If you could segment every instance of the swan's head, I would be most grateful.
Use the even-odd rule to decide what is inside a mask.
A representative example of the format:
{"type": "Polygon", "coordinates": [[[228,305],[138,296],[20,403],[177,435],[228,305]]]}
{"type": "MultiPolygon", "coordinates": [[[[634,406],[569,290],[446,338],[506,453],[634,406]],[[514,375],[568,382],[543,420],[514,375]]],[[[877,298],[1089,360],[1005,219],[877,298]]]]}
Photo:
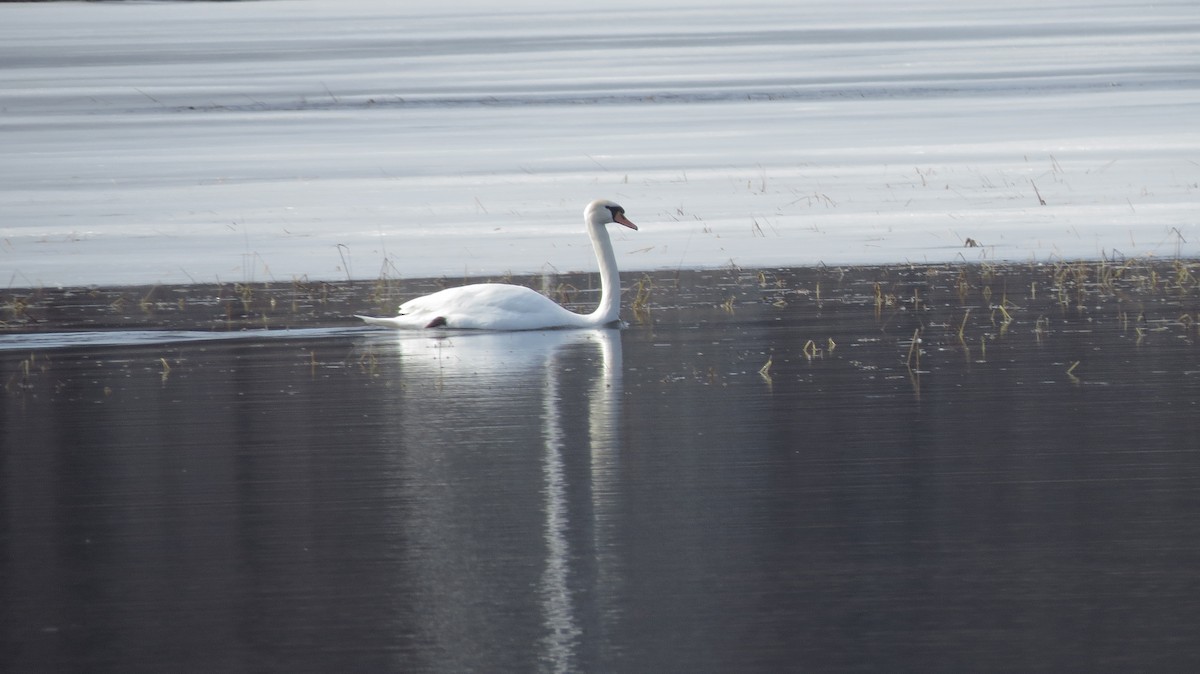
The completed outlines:
{"type": "Polygon", "coordinates": [[[585,210],[585,220],[589,223],[593,223],[602,225],[614,222],[637,231],[637,226],[626,217],[623,207],[611,201],[602,199],[591,202],[585,210]]]}

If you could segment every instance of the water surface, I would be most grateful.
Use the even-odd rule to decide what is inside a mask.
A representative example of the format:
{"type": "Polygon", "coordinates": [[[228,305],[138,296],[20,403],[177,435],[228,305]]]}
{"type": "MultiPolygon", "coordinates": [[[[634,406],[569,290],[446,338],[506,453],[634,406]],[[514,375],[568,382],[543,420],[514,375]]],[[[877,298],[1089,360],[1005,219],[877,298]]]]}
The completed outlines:
{"type": "MultiPolygon", "coordinates": [[[[0,353],[4,390],[0,421],[0,669],[7,671],[790,671],[1183,671],[1198,665],[1200,529],[1200,366],[1196,264],[1088,264],[1032,268],[948,267],[686,272],[626,277],[626,329],[479,334],[369,330],[344,317],[393,305],[390,295],[433,284],[131,289],[9,293],[0,353]]],[[[549,284],[563,300],[590,302],[587,278],[562,277],[549,284]]]]}

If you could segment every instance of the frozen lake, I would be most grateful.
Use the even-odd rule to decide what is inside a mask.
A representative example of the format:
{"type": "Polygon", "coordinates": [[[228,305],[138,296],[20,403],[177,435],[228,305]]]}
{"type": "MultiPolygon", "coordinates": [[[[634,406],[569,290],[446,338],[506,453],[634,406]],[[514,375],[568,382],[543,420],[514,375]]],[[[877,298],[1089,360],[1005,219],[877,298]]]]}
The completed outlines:
{"type": "Polygon", "coordinates": [[[0,672],[565,671],[1193,671],[1197,670],[1200,451],[1200,230],[1200,4],[1181,2],[729,3],[656,0],[605,4],[285,0],[237,3],[0,3],[0,672]],[[391,314],[400,300],[479,276],[525,283],[579,310],[596,302],[595,266],[579,212],[594,197],[617,199],[642,230],[612,232],[625,288],[626,329],[505,334],[402,333],[365,329],[352,314],[391,314]]]}
{"type": "Polygon", "coordinates": [[[585,3],[417,3],[286,1],[245,3],[0,4],[0,272],[6,287],[487,275],[593,269],[579,211],[594,197],[618,199],[643,229],[616,242],[625,270],[863,263],[1193,256],[1200,252],[1196,207],[1200,176],[1200,6],[1193,2],[977,2],[943,3],[641,2],[594,7],[585,3]]]}

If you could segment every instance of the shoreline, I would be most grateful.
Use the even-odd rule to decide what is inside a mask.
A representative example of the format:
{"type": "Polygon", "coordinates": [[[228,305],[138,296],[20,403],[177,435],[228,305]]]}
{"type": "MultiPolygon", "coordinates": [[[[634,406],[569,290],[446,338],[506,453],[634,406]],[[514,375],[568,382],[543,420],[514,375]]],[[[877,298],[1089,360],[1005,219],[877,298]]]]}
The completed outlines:
{"type": "MultiPolygon", "coordinates": [[[[1093,260],[1051,263],[954,263],[747,268],[728,266],[721,268],[622,272],[622,319],[631,326],[652,323],[657,315],[680,308],[723,307],[726,311],[834,305],[860,306],[884,303],[905,310],[943,298],[947,303],[996,310],[1011,302],[1045,302],[1049,297],[1064,308],[1111,300],[1144,304],[1167,293],[1176,306],[1171,317],[1200,326],[1200,258],[1093,260]]],[[[10,288],[0,293],[0,343],[10,342],[7,348],[20,348],[20,336],[55,333],[186,330],[218,333],[359,327],[355,314],[391,315],[403,300],[445,288],[482,281],[508,282],[531,287],[576,311],[588,311],[598,291],[594,272],[447,279],[443,278],[312,281],[103,286],[48,289],[10,288]]]]}

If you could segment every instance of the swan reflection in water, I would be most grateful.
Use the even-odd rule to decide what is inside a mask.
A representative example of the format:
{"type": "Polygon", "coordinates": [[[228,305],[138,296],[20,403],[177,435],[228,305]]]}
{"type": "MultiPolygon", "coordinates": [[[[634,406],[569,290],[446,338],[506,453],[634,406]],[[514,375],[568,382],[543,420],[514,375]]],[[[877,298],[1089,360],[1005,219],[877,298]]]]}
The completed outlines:
{"type": "Polygon", "coordinates": [[[545,668],[560,672],[577,669],[581,640],[609,632],[604,620],[616,614],[601,607],[615,593],[610,548],[619,448],[622,389],[621,336],[618,328],[602,329],[464,333],[399,332],[370,337],[367,345],[393,344],[399,359],[399,406],[391,431],[397,433],[403,465],[397,467],[404,498],[417,504],[401,515],[407,544],[418,554],[408,555],[422,587],[421,621],[430,630],[421,636],[441,641],[469,667],[486,664],[461,651],[463,643],[475,643],[481,652],[513,645],[487,643],[493,633],[498,640],[506,631],[487,621],[531,620],[530,653],[545,668]],[[536,598],[507,592],[505,588],[537,587],[536,598]],[[528,583],[511,582],[528,573],[528,583]]]}

